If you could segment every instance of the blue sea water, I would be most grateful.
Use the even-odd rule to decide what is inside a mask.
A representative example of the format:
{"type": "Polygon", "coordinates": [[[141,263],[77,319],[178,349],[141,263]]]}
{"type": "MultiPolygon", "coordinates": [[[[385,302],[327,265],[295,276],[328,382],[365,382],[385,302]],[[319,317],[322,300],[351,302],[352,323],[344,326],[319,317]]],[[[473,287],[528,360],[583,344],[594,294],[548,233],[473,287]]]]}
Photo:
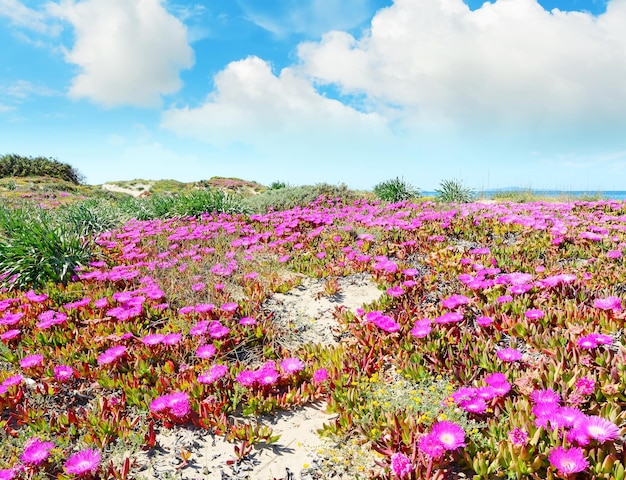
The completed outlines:
{"type": "MultiPolygon", "coordinates": [[[[594,198],[599,194],[601,200],[615,200],[626,201],[626,191],[612,191],[572,190],[568,191],[560,190],[542,190],[538,189],[530,191],[534,194],[547,197],[572,196],[577,197],[590,196],[594,198]]],[[[480,198],[491,198],[496,194],[517,191],[528,191],[523,189],[518,190],[512,189],[500,189],[496,190],[491,190],[475,191],[474,193],[480,198]]],[[[425,191],[421,193],[424,196],[437,196],[436,192],[432,191],[425,191]]]]}

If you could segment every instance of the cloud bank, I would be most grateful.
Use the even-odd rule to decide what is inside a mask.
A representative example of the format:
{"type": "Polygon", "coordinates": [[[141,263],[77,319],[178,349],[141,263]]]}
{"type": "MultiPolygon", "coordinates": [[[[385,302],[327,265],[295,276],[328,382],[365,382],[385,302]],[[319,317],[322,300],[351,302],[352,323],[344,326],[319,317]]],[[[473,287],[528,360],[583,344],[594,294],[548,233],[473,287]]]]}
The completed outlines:
{"type": "Polygon", "coordinates": [[[605,13],[597,17],[579,12],[546,11],[534,0],[499,0],[472,11],[460,0],[417,1],[413,0],[396,0],[392,6],[378,12],[372,21],[370,30],[359,39],[339,30],[327,33],[320,42],[302,43],[298,49],[301,72],[320,85],[335,84],[343,93],[364,93],[374,105],[392,104],[402,109],[407,121],[421,125],[476,125],[480,127],[513,126],[541,129],[582,123],[623,121],[626,102],[626,35],[626,0],[611,0],[605,13]]]}
{"type": "Polygon", "coordinates": [[[193,65],[193,52],[188,43],[186,28],[177,18],[167,12],[160,0],[85,0],[80,2],[65,0],[58,4],[49,4],[50,13],[70,23],[75,31],[75,42],[72,48],[66,55],[66,61],[78,66],[81,71],[73,80],[68,94],[74,98],[86,98],[108,107],[127,105],[143,107],[160,106],[162,95],[175,93],[181,88],[180,71],[193,65]]]}

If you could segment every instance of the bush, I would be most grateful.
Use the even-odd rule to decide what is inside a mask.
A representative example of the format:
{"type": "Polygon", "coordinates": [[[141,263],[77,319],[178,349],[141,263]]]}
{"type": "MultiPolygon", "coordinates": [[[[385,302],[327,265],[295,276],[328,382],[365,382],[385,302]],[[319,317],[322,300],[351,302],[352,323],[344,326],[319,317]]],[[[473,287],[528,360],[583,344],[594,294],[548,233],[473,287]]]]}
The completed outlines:
{"type": "Polygon", "coordinates": [[[474,192],[471,188],[464,186],[462,182],[457,180],[445,180],[440,183],[440,188],[435,190],[437,194],[437,200],[441,202],[450,203],[469,203],[475,201],[475,196],[474,192]]]}
{"type": "Polygon", "coordinates": [[[287,182],[281,181],[275,181],[271,183],[268,188],[271,190],[277,190],[289,187],[289,185],[287,182]]]}
{"type": "Polygon", "coordinates": [[[378,198],[384,201],[395,203],[419,197],[421,192],[403,179],[396,177],[395,179],[391,179],[377,184],[374,188],[374,192],[378,198]]]}
{"type": "Polygon", "coordinates": [[[46,176],[61,179],[77,185],[82,183],[84,177],[79,172],[68,164],[62,163],[55,159],[43,157],[26,157],[13,154],[7,154],[0,157],[0,178],[11,177],[46,176]]]}
{"type": "Polygon", "coordinates": [[[312,186],[310,185],[267,190],[261,194],[245,199],[245,203],[254,211],[260,213],[264,213],[271,210],[278,211],[287,210],[297,206],[304,207],[309,205],[322,197],[329,199],[337,199],[344,203],[351,203],[358,199],[364,198],[361,194],[350,190],[346,185],[342,184],[337,186],[322,183],[312,186]]]}
{"type": "Polygon", "coordinates": [[[43,211],[24,209],[11,210],[0,207],[0,285],[10,290],[15,288],[40,287],[49,282],[66,284],[77,272],[79,267],[85,265],[93,255],[89,242],[73,230],[61,227],[43,211]]]}

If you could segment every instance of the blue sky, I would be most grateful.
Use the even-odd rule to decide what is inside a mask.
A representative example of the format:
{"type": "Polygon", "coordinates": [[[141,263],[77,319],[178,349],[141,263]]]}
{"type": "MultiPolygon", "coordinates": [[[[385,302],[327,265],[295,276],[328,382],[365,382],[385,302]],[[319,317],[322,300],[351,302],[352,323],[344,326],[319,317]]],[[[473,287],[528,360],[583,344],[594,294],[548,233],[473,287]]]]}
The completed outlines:
{"type": "Polygon", "coordinates": [[[132,178],[198,180],[217,175],[238,177],[267,184],[279,179],[293,184],[344,183],[353,188],[370,189],[380,181],[398,176],[427,191],[436,188],[443,179],[457,179],[478,190],[511,186],[542,188],[600,190],[626,189],[626,0],[498,0],[494,2],[443,0],[0,0],[0,153],[53,157],[77,167],[91,184],[132,178]]]}

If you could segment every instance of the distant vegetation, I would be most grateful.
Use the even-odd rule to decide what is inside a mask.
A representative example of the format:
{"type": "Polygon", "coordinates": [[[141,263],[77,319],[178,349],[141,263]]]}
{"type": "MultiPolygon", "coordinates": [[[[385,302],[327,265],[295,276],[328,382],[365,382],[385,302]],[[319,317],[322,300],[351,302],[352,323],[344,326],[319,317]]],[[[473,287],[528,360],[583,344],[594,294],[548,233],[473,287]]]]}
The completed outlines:
{"type": "Polygon", "coordinates": [[[421,192],[403,179],[396,177],[397,178],[385,181],[378,184],[374,187],[374,192],[378,198],[385,201],[395,203],[402,201],[420,197],[421,192]]]}
{"type": "Polygon", "coordinates": [[[83,175],[74,168],[68,164],[62,163],[55,159],[43,157],[27,157],[14,154],[7,154],[0,157],[0,178],[11,177],[20,177],[43,176],[56,178],[70,182],[77,185],[82,183],[84,179],[83,175]]]}
{"type": "Polygon", "coordinates": [[[468,203],[473,202],[476,198],[474,191],[470,188],[465,186],[461,181],[452,179],[454,180],[443,180],[440,184],[439,188],[435,190],[437,194],[437,200],[446,203],[468,203]]]}

